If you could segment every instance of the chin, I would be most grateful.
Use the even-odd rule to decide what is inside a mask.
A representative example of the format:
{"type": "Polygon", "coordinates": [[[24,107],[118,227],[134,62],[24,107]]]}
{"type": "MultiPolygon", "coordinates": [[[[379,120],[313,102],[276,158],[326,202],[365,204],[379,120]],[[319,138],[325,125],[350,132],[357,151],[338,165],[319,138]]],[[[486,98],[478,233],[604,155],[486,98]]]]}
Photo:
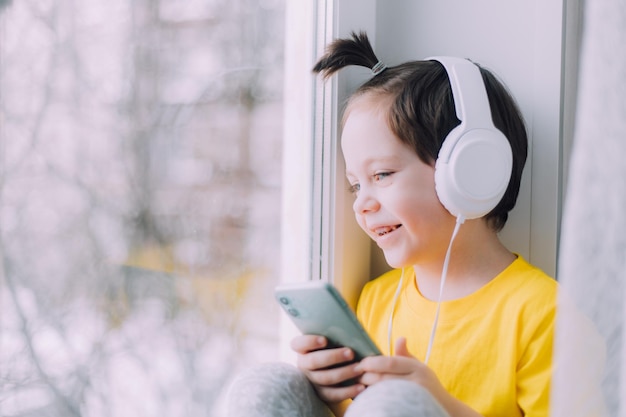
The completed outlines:
{"type": "Polygon", "coordinates": [[[388,265],[393,268],[402,268],[407,267],[411,265],[407,258],[399,256],[395,254],[384,252],[385,259],[388,265]]]}

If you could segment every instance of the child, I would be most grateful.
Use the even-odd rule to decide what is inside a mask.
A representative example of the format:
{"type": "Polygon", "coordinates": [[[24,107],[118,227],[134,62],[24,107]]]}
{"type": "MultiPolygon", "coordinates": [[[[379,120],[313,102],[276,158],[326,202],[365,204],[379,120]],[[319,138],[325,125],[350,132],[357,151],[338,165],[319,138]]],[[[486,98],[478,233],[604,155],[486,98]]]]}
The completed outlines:
{"type": "MultiPolygon", "coordinates": [[[[333,42],[313,70],[327,77],[349,64],[370,67],[375,75],[351,96],[343,116],[342,147],[347,177],[355,196],[353,207],[358,224],[382,249],[389,264],[396,269],[366,284],[356,308],[359,319],[385,355],[365,358],[358,363],[349,363],[354,354],[347,348],[325,349],[325,338],[306,334],[292,340],[292,347],[298,354],[298,372],[283,371],[302,383],[304,374],[313,388],[284,391],[270,389],[260,395],[266,406],[279,396],[302,396],[292,405],[260,415],[329,415],[325,405],[337,416],[543,416],[548,415],[557,282],[504,247],[497,237],[516,201],[527,152],[527,136],[520,112],[509,94],[490,72],[462,60],[459,69],[442,66],[446,59],[408,62],[387,69],[375,56],[365,33],[333,42]],[[477,152],[468,151],[466,157],[485,160],[468,170],[461,162],[450,175],[445,173],[443,141],[459,123],[485,116],[498,130],[493,135],[505,134],[504,147],[494,150],[478,142],[477,152]],[[505,182],[486,207],[477,208],[450,195],[443,184],[461,171],[462,175],[452,181],[469,182],[476,192],[505,182]],[[481,75],[489,100],[461,103],[454,91],[475,88],[461,75],[452,77],[447,71],[462,73],[466,70],[481,75]],[[504,174],[489,175],[472,183],[475,172],[493,173],[504,170],[504,174]],[[306,411],[294,411],[305,396],[311,402],[306,411]],[[348,386],[341,382],[350,380],[358,381],[348,386]],[[311,395],[313,389],[322,403],[311,395]]],[[[239,398],[251,394],[240,391],[239,398]]]]}

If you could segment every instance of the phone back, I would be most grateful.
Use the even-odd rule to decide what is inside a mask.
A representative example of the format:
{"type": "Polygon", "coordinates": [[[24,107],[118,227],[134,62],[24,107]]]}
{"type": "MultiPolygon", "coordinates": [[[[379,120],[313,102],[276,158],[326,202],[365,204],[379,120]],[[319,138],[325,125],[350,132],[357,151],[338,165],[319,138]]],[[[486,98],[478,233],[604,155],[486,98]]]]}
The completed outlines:
{"type": "Polygon", "coordinates": [[[370,338],[352,310],[340,294],[331,284],[321,281],[311,281],[302,283],[282,285],[276,288],[275,293],[276,299],[298,328],[304,334],[323,335],[329,340],[330,347],[345,346],[351,348],[355,353],[357,361],[366,356],[381,355],[380,351],[370,338]]]}

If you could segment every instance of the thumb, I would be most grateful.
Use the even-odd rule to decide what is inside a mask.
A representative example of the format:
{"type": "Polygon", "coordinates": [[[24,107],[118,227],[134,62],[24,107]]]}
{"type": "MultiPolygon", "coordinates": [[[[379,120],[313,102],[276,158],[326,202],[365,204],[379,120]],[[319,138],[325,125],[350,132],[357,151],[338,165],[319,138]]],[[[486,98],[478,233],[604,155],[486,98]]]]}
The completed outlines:
{"type": "Polygon", "coordinates": [[[396,340],[395,345],[395,355],[398,356],[409,357],[414,358],[412,354],[408,351],[407,345],[407,341],[405,337],[401,337],[396,340]]]}

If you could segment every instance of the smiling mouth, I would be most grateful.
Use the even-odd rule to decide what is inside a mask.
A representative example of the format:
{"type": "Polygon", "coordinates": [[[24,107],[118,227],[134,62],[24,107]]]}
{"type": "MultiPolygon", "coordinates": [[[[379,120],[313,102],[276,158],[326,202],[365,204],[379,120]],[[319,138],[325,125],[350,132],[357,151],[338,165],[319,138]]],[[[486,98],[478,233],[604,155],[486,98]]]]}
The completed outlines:
{"type": "Polygon", "coordinates": [[[394,225],[396,226],[391,226],[379,228],[375,230],[375,232],[379,237],[390,233],[396,230],[402,226],[400,225],[394,225]]]}

